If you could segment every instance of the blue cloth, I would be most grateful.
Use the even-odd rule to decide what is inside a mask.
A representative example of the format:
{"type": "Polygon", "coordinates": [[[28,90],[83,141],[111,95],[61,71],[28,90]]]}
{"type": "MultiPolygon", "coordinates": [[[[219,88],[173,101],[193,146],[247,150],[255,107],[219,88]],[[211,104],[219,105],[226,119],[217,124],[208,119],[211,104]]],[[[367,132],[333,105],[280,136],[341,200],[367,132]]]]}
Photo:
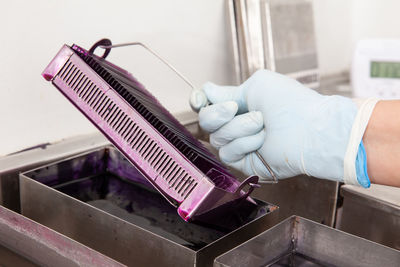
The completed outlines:
{"type": "Polygon", "coordinates": [[[366,153],[365,148],[362,141],[361,142],[358,151],[356,159],[356,173],[359,184],[365,188],[369,188],[371,184],[368,174],[367,169],[367,157],[366,153]]]}

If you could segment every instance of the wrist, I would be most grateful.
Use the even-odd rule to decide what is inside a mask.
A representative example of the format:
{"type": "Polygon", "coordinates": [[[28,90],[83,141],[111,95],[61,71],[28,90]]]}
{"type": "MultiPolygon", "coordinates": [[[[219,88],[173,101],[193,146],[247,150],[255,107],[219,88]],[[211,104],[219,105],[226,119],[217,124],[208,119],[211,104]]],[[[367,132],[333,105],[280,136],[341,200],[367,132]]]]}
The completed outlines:
{"type": "MultiPolygon", "coordinates": [[[[339,96],[321,96],[318,101],[314,101],[313,106],[308,111],[308,123],[304,124],[304,135],[296,134],[305,138],[296,143],[303,144],[303,148],[301,156],[302,172],[308,175],[324,179],[343,182],[344,174],[344,160],[355,118],[358,111],[356,104],[351,99],[339,96]]],[[[354,155],[353,167],[355,172],[355,157],[354,155]]]]}
{"type": "Polygon", "coordinates": [[[353,100],[357,106],[358,110],[353,123],[347,147],[344,159],[344,181],[346,184],[361,185],[365,187],[369,187],[370,182],[367,171],[367,162],[366,151],[362,142],[362,139],[367,126],[378,99],[374,98],[369,98],[364,100],[353,100]]]}
{"type": "Polygon", "coordinates": [[[400,176],[398,170],[400,163],[400,100],[387,100],[378,102],[372,114],[364,135],[363,137],[363,141],[368,158],[367,157],[368,173],[372,183],[394,186],[400,186],[400,176]]]}

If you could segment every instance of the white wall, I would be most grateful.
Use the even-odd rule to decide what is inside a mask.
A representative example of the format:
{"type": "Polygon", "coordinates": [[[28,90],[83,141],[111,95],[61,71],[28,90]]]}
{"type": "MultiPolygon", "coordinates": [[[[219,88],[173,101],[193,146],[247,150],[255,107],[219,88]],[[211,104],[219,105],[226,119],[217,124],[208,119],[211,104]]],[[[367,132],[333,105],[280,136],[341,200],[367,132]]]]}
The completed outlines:
{"type": "Polygon", "coordinates": [[[319,65],[322,75],[329,75],[348,70],[351,60],[351,23],[353,14],[352,4],[352,0],[314,0],[314,17],[317,41],[317,46],[319,54],[319,65]]]}
{"type": "MultiPolygon", "coordinates": [[[[208,80],[223,84],[233,83],[233,70],[231,64],[224,0],[133,0],[129,1],[81,0],[57,1],[47,0],[25,1],[3,1],[0,10],[0,110],[0,156],[28,147],[47,142],[52,142],[75,135],[97,131],[68,101],[40,76],[41,72],[62,45],[74,42],[86,48],[99,39],[107,37],[115,42],[142,41],[148,44],[171,62],[198,86],[208,80]]],[[[375,37],[400,37],[398,13],[400,9],[400,1],[392,0],[315,0],[315,17],[319,55],[322,74],[330,74],[348,70],[354,43],[358,38],[375,37]]],[[[130,71],[174,113],[189,109],[187,102],[189,88],[164,66],[139,48],[119,48],[111,52],[109,59],[130,71]]]]}
{"type": "Polygon", "coordinates": [[[352,7],[353,11],[352,16],[352,35],[351,44],[353,49],[357,40],[369,38],[391,38],[400,39],[400,1],[396,0],[352,0],[352,7]]]}
{"type": "MultiPolygon", "coordinates": [[[[0,12],[0,133],[0,155],[5,154],[41,143],[52,142],[66,137],[97,131],[55,88],[40,76],[41,72],[64,43],[70,44],[74,42],[88,49],[98,39],[107,37],[116,42],[143,41],[166,58],[198,86],[208,80],[220,83],[228,83],[232,81],[230,73],[230,61],[226,48],[228,44],[226,30],[224,0],[203,0],[199,1],[173,0],[166,1],[158,0],[112,1],[108,0],[86,1],[71,0],[67,1],[37,0],[33,1],[2,1],[0,12]]],[[[189,88],[164,66],[139,48],[120,48],[111,52],[109,59],[131,71],[173,112],[190,109],[187,103],[189,88]]]]}
{"type": "Polygon", "coordinates": [[[358,40],[370,38],[400,38],[400,18],[399,14],[400,6],[400,1],[396,0],[314,0],[314,6],[318,49],[320,68],[323,75],[328,75],[349,70],[351,63],[353,51],[358,40]]]}

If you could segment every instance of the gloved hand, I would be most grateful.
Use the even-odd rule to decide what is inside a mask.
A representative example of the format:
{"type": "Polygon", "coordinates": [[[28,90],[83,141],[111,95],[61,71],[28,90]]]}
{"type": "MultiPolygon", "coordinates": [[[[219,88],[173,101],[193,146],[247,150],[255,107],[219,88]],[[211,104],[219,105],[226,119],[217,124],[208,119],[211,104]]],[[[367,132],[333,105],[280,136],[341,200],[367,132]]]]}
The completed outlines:
{"type": "MultiPolygon", "coordinates": [[[[377,100],[371,99],[357,102],[341,96],[323,96],[288,77],[266,70],[260,70],[241,85],[236,87],[232,86],[223,87],[210,83],[205,84],[203,89],[208,99],[212,104],[201,109],[199,113],[199,122],[201,127],[210,133],[210,143],[219,150],[220,159],[225,163],[249,175],[257,175],[261,178],[270,176],[268,171],[254,152],[258,151],[271,167],[278,179],[286,178],[302,174],[337,181],[343,181],[350,184],[360,184],[367,188],[370,184],[366,167],[366,159],[365,150],[362,143],[362,137],[371,114],[377,100]]],[[[191,96],[191,105],[196,107],[196,97],[191,96]]]]}

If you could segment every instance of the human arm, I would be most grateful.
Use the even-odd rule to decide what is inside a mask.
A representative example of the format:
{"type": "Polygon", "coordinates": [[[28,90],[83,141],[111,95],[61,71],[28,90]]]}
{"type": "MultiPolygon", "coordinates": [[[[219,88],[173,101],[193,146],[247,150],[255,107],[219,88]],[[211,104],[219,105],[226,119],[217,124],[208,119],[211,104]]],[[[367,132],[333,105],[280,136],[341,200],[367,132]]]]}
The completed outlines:
{"type": "Polygon", "coordinates": [[[376,105],[370,119],[363,137],[363,141],[367,155],[368,174],[372,183],[394,186],[400,187],[400,104],[400,100],[389,100],[387,101],[379,101],[376,105]]]}

